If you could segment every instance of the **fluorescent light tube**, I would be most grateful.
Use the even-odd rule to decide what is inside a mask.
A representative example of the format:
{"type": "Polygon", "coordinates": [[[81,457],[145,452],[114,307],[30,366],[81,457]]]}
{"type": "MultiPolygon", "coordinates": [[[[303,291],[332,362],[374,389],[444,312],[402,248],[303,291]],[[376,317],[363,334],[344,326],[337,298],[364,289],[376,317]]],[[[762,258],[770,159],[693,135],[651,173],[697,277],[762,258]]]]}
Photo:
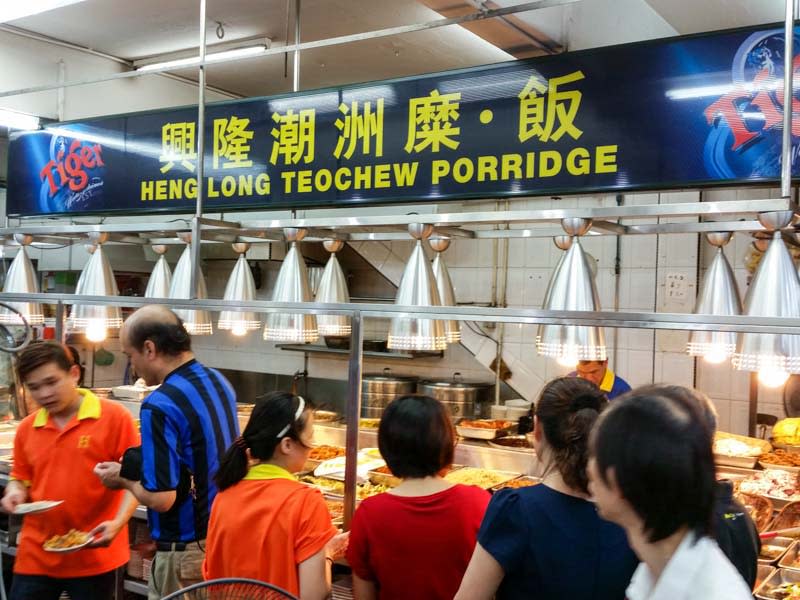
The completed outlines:
{"type": "MultiPolygon", "coordinates": [[[[215,62],[235,58],[254,56],[264,53],[266,50],[266,45],[258,45],[230,50],[206,55],[206,62],[215,62]]],[[[167,67],[174,68],[180,68],[196,66],[200,64],[200,56],[186,58],[154,63],[141,66],[137,68],[138,71],[145,72],[156,70],[167,67]]]]}
{"type": "Polygon", "coordinates": [[[29,130],[38,129],[40,124],[40,119],[35,116],[0,108],[0,125],[12,129],[16,129],[29,130]]]}

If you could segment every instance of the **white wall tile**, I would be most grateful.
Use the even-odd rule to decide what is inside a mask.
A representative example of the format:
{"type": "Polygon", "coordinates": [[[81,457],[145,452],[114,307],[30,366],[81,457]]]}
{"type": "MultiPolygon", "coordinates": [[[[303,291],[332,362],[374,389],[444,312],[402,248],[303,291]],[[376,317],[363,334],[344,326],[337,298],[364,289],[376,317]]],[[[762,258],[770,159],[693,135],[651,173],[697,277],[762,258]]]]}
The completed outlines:
{"type": "Polygon", "coordinates": [[[744,435],[748,435],[749,423],[749,407],[746,402],[736,401],[731,401],[731,408],[729,426],[729,432],[744,435]]]}
{"type": "Polygon", "coordinates": [[[557,260],[552,258],[554,252],[558,250],[550,239],[546,238],[532,238],[524,240],[524,266],[538,268],[549,267],[555,264],[557,260]]]}
{"type": "Polygon", "coordinates": [[[720,431],[730,432],[730,418],[731,402],[729,399],[715,398],[711,398],[717,410],[717,429],[720,431]]]}

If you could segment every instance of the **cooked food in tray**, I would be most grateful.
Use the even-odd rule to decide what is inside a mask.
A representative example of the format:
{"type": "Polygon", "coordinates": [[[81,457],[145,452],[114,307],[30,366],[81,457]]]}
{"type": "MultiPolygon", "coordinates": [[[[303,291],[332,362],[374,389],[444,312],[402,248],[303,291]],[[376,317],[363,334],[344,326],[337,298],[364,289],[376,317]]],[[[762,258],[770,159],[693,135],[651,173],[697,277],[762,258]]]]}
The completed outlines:
{"type": "Polygon", "coordinates": [[[765,531],[769,525],[772,519],[773,509],[773,504],[768,498],[761,496],[739,492],[736,496],[736,499],[743,504],[753,520],[759,532],[765,531]]]}
{"type": "Polygon", "coordinates": [[[343,502],[339,500],[334,500],[326,499],[326,503],[330,516],[333,521],[343,518],[344,513],[344,509],[343,502]]]}
{"type": "Polygon", "coordinates": [[[763,454],[759,457],[759,461],[763,464],[787,466],[800,468],[800,454],[791,452],[781,449],[777,449],[772,452],[763,454]]]}
{"type": "Polygon", "coordinates": [[[775,518],[770,527],[772,531],[791,528],[800,526],[800,502],[789,502],[779,513],[775,518]]]}
{"type": "Polygon", "coordinates": [[[471,467],[465,467],[450,472],[445,477],[446,481],[468,485],[474,485],[485,489],[489,489],[519,476],[516,474],[499,472],[486,469],[471,467]]]}
{"type": "Polygon", "coordinates": [[[541,483],[540,480],[530,477],[521,477],[504,483],[497,486],[492,489],[495,491],[502,489],[512,488],[517,489],[525,487],[529,487],[537,485],[541,483]]]}
{"type": "Polygon", "coordinates": [[[90,540],[90,535],[86,532],[73,529],[62,535],[54,535],[43,543],[43,547],[47,550],[62,550],[85,546],[90,540]]]}
{"type": "Polygon", "coordinates": [[[359,428],[366,429],[377,429],[380,424],[380,419],[376,418],[361,418],[359,421],[359,428]]]}
{"type": "Polygon", "coordinates": [[[345,455],[345,448],[336,446],[325,445],[314,447],[309,454],[309,459],[322,461],[327,460],[345,455]]]}
{"type": "Polygon", "coordinates": [[[510,428],[515,424],[511,421],[503,420],[490,420],[463,420],[457,424],[460,427],[478,429],[488,429],[501,430],[510,428]]]}
{"type": "Polygon", "coordinates": [[[783,470],[777,469],[769,469],[764,471],[755,473],[746,479],[742,480],[739,486],[739,491],[750,494],[767,496],[784,500],[800,500],[800,486],[798,486],[798,474],[783,470]]]}
{"type": "Polygon", "coordinates": [[[766,543],[762,545],[761,550],[759,554],[759,559],[774,561],[778,559],[788,548],[784,546],[770,545],[766,543]]]}
{"type": "Polygon", "coordinates": [[[714,453],[730,456],[757,456],[761,455],[763,451],[761,447],[756,445],[752,445],[740,440],[728,438],[724,438],[715,440],[713,448],[714,453]]]}
{"type": "MultiPolygon", "coordinates": [[[[316,477],[307,475],[300,478],[300,481],[315,486],[325,493],[337,496],[344,496],[344,482],[321,477],[316,477]]],[[[382,493],[390,489],[387,485],[366,482],[357,485],[357,499],[362,500],[368,497],[382,493]]]]}
{"type": "Polygon", "coordinates": [[[800,584],[792,583],[785,583],[767,590],[761,590],[761,595],[768,598],[773,598],[776,600],[800,600],[800,584]]]}

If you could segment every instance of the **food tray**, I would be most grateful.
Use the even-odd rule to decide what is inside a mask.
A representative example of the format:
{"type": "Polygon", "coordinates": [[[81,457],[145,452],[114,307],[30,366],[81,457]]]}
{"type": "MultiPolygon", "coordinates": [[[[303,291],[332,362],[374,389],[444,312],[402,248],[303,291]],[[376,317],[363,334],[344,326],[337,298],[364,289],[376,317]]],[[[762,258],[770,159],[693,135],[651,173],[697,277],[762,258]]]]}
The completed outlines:
{"type": "Polygon", "coordinates": [[[534,449],[528,441],[525,435],[512,435],[508,436],[505,436],[488,441],[488,445],[495,448],[520,452],[533,453],[534,449]],[[513,443],[517,443],[520,441],[524,442],[526,446],[515,446],[509,444],[513,443]],[[503,442],[509,442],[508,444],[503,442]]]}
{"type": "Polygon", "coordinates": [[[742,468],[746,468],[753,469],[758,461],[758,456],[734,456],[723,454],[714,453],[714,460],[717,465],[730,466],[742,468]]]}
{"type": "Polygon", "coordinates": [[[785,450],[792,453],[800,453],[800,446],[796,445],[792,445],[779,443],[771,441],[773,447],[776,448],[785,450]]]}
{"type": "Polygon", "coordinates": [[[397,487],[402,481],[402,479],[392,474],[372,470],[368,472],[368,478],[372,483],[381,484],[390,487],[397,487]]]}
{"type": "Polygon", "coordinates": [[[773,574],[776,570],[776,568],[770,565],[759,564],[757,567],[756,577],[756,581],[754,587],[756,590],[760,584],[773,574]]]}
{"type": "Polygon", "coordinates": [[[777,469],[786,471],[794,473],[800,473],[800,467],[795,467],[786,465],[782,465],[770,463],[759,461],[760,466],[765,469],[777,469]]]}
{"type": "Polygon", "coordinates": [[[800,562],[798,562],[798,553],[800,550],[800,542],[794,541],[784,554],[779,560],[778,565],[779,567],[796,571],[800,571],[800,562]]]}
{"type": "Polygon", "coordinates": [[[314,417],[315,423],[332,423],[341,420],[341,415],[337,412],[325,410],[316,410],[314,413],[314,417]]]}
{"type": "Polygon", "coordinates": [[[787,505],[798,500],[794,500],[779,498],[774,496],[764,495],[764,497],[768,499],[773,503],[773,507],[777,510],[783,509],[787,505]]]}
{"type": "Polygon", "coordinates": [[[773,558],[762,558],[759,554],[758,563],[760,565],[775,565],[780,561],[786,551],[795,541],[793,538],[783,537],[777,537],[772,539],[762,541],[762,550],[768,546],[775,546],[783,548],[785,550],[773,558]]]}
{"type": "Polygon", "coordinates": [[[774,531],[796,527],[800,526],[800,502],[795,501],[786,504],[771,523],[769,530],[774,531]]]}
{"type": "Polygon", "coordinates": [[[514,488],[519,489],[525,487],[530,487],[541,483],[541,479],[533,476],[522,476],[498,485],[497,485],[490,489],[491,493],[504,489],[514,488]],[[519,485],[521,486],[513,485],[517,482],[524,482],[528,485],[519,485]]]}
{"type": "Polygon", "coordinates": [[[499,428],[485,428],[464,426],[460,424],[456,425],[457,432],[461,437],[468,438],[486,440],[491,440],[501,435],[504,435],[515,424],[511,421],[503,420],[498,420],[504,422],[506,426],[499,428]]]}
{"type": "Polygon", "coordinates": [[[800,571],[796,571],[787,569],[777,569],[756,588],[755,597],[760,600],[775,600],[781,598],[771,593],[774,589],[784,584],[800,584],[800,571]]]}
{"type": "Polygon", "coordinates": [[[521,475],[520,473],[501,471],[490,469],[485,469],[473,467],[465,467],[456,471],[455,478],[451,478],[453,471],[444,476],[445,479],[454,483],[462,483],[468,485],[477,485],[487,490],[506,482],[515,479],[521,475]],[[498,479],[489,483],[479,484],[461,480],[464,476],[468,476],[474,471],[476,475],[480,472],[489,472],[498,479]]]}
{"type": "Polygon", "coordinates": [[[743,505],[749,514],[759,532],[765,532],[773,520],[774,505],[766,497],[742,492],[734,493],[734,498],[743,505]]]}

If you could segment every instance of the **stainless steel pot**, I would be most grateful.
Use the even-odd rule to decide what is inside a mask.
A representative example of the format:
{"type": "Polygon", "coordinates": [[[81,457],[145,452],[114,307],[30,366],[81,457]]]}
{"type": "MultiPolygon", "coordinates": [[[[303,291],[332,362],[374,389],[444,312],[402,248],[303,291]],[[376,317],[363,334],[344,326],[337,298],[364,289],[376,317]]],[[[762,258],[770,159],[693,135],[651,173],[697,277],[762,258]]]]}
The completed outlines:
{"type": "Polygon", "coordinates": [[[413,394],[416,390],[418,378],[414,376],[397,376],[392,374],[390,368],[385,368],[382,374],[367,374],[362,377],[362,394],[366,393],[373,394],[393,394],[397,396],[407,394],[413,394]]]}
{"type": "Polygon", "coordinates": [[[381,418],[384,411],[384,407],[372,407],[362,406],[361,413],[362,418],[381,418]]]}
{"type": "Polygon", "coordinates": [[[362,395],[362,406],[367,407],[378,407],[382,408],[388,405],[388,404],[402,395],[392,394],[373,393],[363,392],[362,395]]]}
{"type": "Polygon", "coordinates": [[[461,379],[461,374],[457,372],[450,381],[421,381],[418,386],[418,393],[430,396],[444,403],[454,416],[476,416],[480,414],[482,404],[490,399],[489,393],[492,387],[492,383],[474,382],[466,382],[461,379]]]}

